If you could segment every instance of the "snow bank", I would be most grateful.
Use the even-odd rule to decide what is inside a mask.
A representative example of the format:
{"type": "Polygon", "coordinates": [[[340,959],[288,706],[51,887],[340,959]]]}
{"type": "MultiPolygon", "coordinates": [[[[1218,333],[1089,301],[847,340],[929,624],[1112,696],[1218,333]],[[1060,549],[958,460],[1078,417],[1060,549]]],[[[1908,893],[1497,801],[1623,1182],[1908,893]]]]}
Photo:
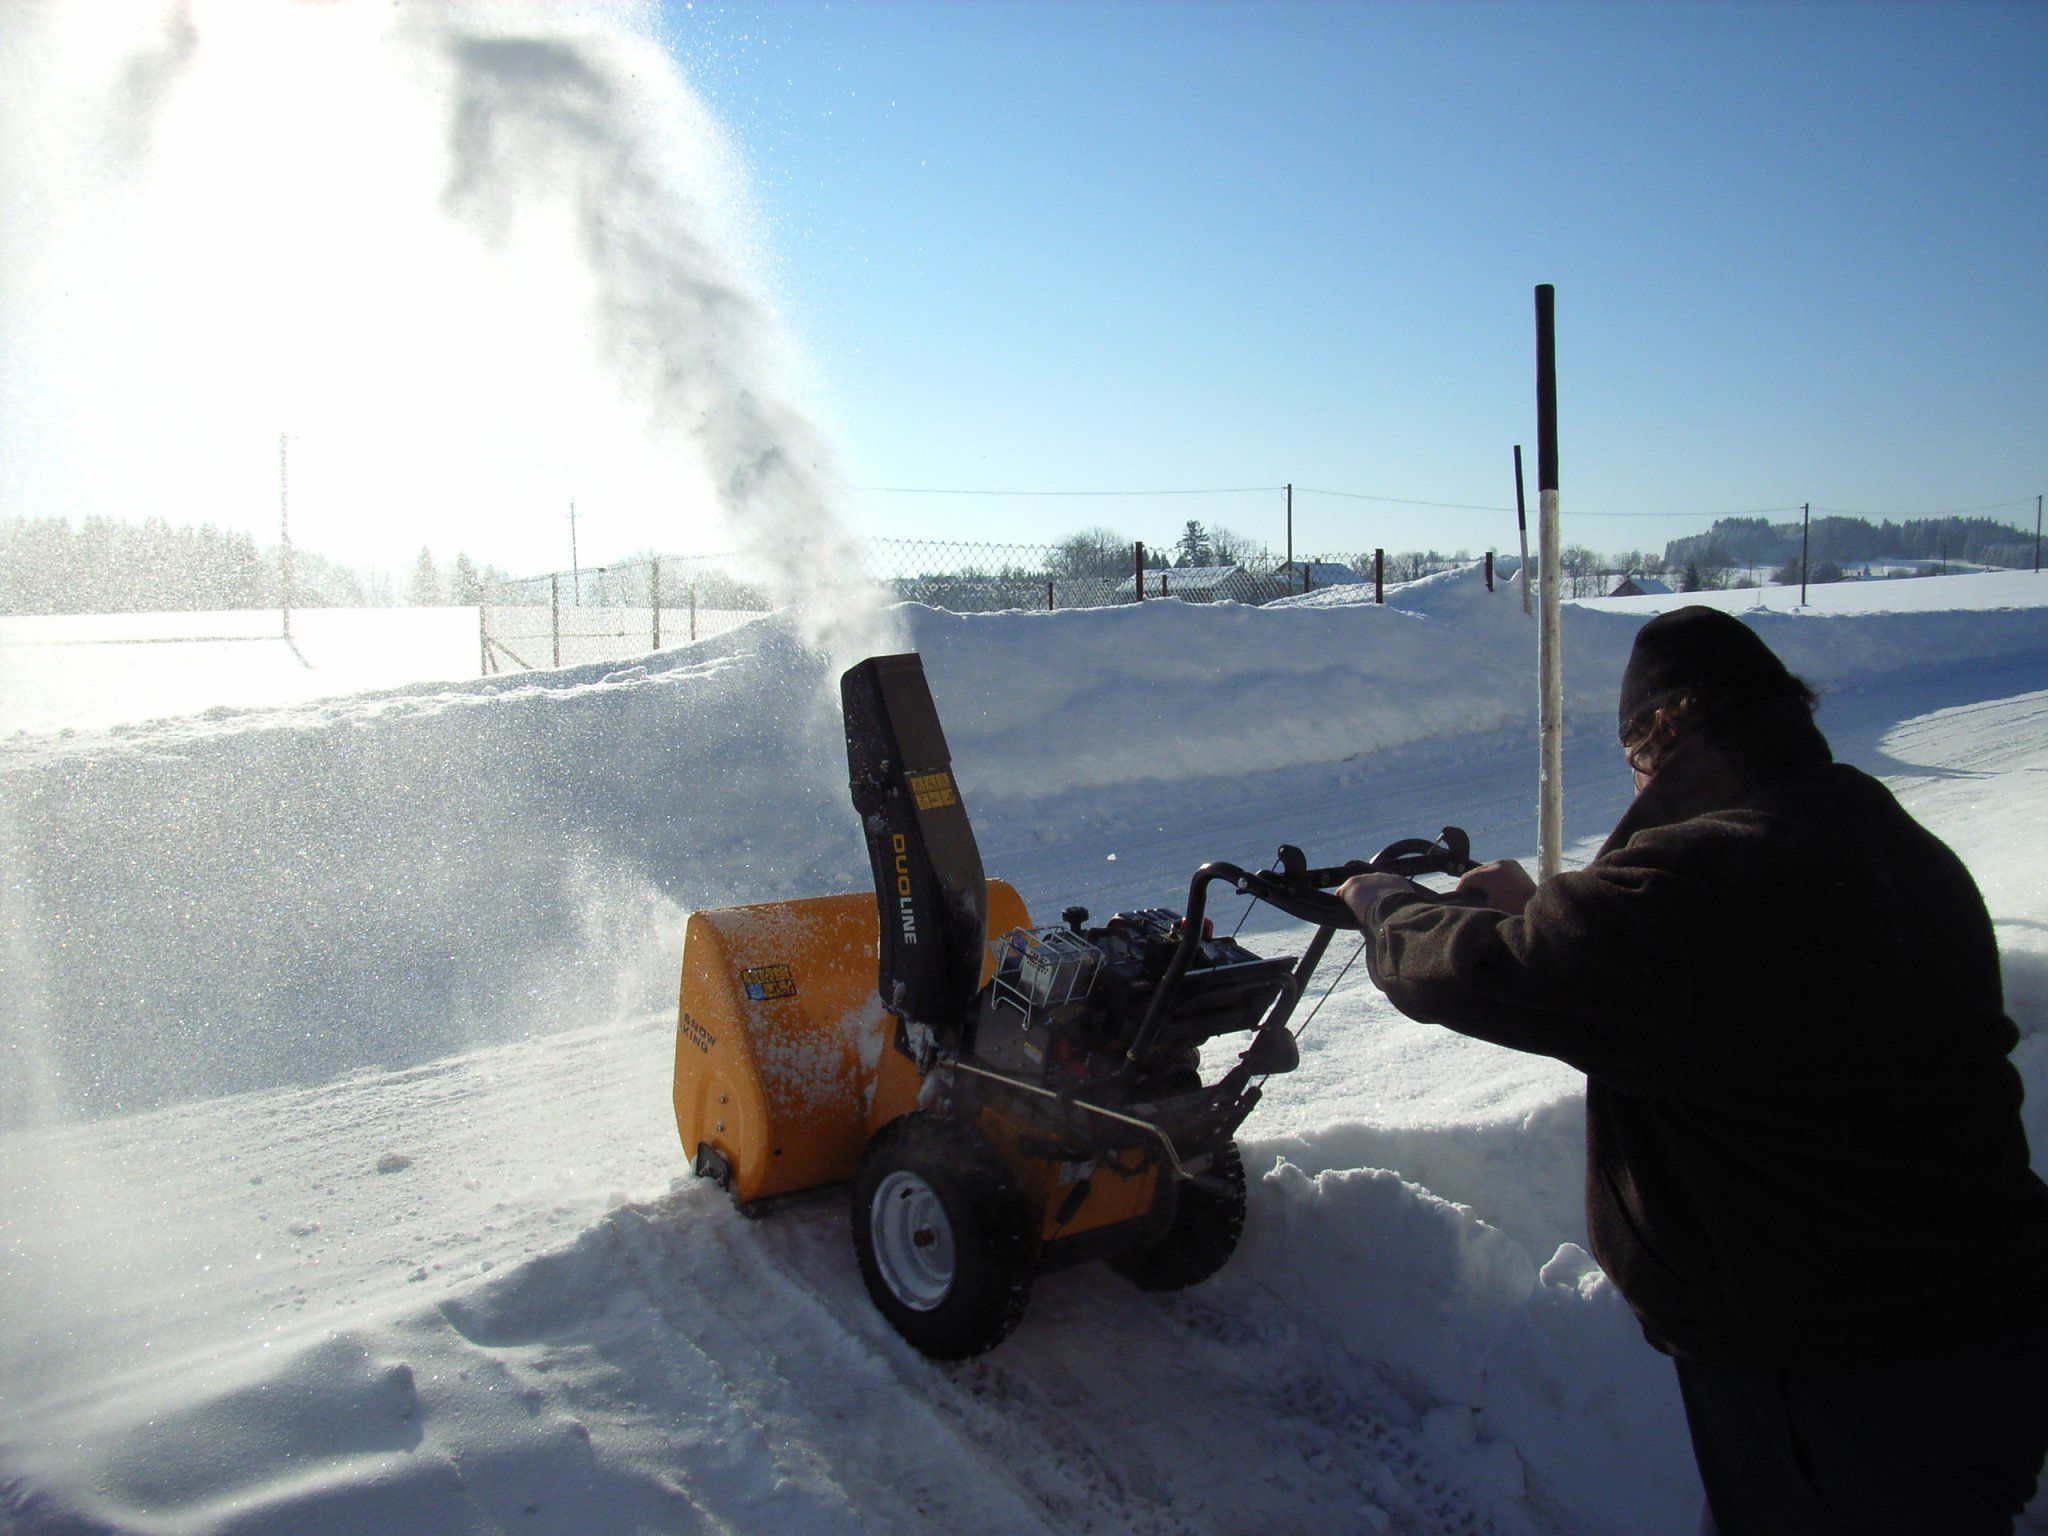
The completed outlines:
{"type": "Polygon", "coordinates": [[[1490,1489],[1504,1502],[1580,1510],[1629,1509],[1636,1529],[1683,1530],[1698,1506],[1686,1435],[1665,1362],[1646,1349],[1628,1306],[1580,1246],[1566,1243],[1537,1255],[1463,1206],[1439,1198],[1410,1176],[1369,1164],[1309,1174],[1282,1156],[1264,1177],[1242,1255],[1213,1283],[1219,1304],[1227,1305],[1248,1285],[1279,1285],[1298,1316],[1313,1320],[1314,1347],[1359,1369],[1391,1370],[1424,1409],[1422,1430],[1439,1454],[1456,1463],[1462,1487],[1490,1489]]]}
{"type": "MultiPolygon", "coordinates": [[[[277,710],[234,711],[63,738],[16,737],[0,750],[0,791],[16,1021],[7,1046],[25,1066],[0,1093],[0,1125],[52,1107],[99,1114],[409,1060],[656,1006],[669,993],[682,915],[695,906],[865,886],[825,659],[772,619],[638,663],[410,688],[277,710]]],[[[1469,570],[1410,584],[1399,608],[1352,601],[1265,609],[1152,602],[1121,609],[958,616],[911,605],[894,611],[926,665],[984,839],[1074,815],[1118,787],[1229,781],[1491,732],[1531,718],[1532,631],[1509,588],[1490,594],[1469,570]]],[[[1830,689],[2048,649],[2048,608],[1758,620],[1789,661],[1830,689]]],[[[1637,616],[1571,609],[1566,630],[1571,707],[1594,718],[1608,713],[1637,616]]]]}

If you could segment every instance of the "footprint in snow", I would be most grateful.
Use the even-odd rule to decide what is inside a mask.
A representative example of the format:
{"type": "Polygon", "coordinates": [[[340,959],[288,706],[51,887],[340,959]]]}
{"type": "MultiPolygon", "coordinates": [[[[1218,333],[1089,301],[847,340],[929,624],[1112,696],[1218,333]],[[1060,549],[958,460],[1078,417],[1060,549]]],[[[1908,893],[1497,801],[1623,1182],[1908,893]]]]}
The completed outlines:
{"type": "Polygon", "coordinates": [[[411,1158],[394,1152],[388,1152],[380,1157],[375,1166],[378,1174],[388,1174],[401,1171],[411,1166],[411,1158]]]}

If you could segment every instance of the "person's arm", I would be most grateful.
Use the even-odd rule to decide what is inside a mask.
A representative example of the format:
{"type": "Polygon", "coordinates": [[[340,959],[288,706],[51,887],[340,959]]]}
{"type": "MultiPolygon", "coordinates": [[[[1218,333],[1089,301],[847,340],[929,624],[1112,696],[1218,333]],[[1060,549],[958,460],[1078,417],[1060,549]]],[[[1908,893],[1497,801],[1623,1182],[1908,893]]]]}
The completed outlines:
{"type": "Polygon", "coordinates": [[[1367,961],[1374,980],[1403,1014],[1515,1049],[1549,1055],[1644,1094],[1653,1096],[1712,1057],[1715,1045],[1695,1027],[1697,991],[1684,980],[1694,961],[1726,933],[1728,898],[1675,870],[1652,849],[1644,858],[1610,860],[1586,870],[1555,877],[1533,891],[1522,914],[1443,904],[1406,882],[1384,884],[1370,876],[1345,888],[1367,935],[1367,961]]]}

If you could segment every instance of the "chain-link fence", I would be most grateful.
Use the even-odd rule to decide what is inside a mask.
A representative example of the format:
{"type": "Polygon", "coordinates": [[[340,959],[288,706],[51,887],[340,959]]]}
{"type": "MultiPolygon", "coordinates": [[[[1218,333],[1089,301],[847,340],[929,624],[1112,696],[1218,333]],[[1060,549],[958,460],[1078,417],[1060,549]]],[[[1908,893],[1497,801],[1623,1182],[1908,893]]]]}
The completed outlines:
{"type": "MultiPolygon", "coordinates": [[[[1290,561],[1262,549],[1224,551],[1199,564],[1173,563],[1173,553],[1139,544],[1036,545],[878,539],[863,544],[852,566],[837,579],[874,589],[890,602],[916,602],[961,613],[1104,607],[1163,597],[1194,603],[1229,601],[1257,605],[1334,586],[1383,587],[1430,573],[1408,556],[1389,562],[1382,551],[1290,561]]],[[[618,660],[721,633],[771,610],[770,583],[757,563],[733,556],[651,557],[497,584],[488,590],[480,610],[481,660],[485,672],[618,660]]]]}
{"type": "Polygon", "coordinates": [[[604,567],[554,573],[502,583],[487,589],[480,607],[481,661],[484,672],[553,667],[614,660],[687,643],[727,630],[766,613],[772,607],[761,582],[746,579],[741,562],[713,557],[651,557],[604,567]]]}

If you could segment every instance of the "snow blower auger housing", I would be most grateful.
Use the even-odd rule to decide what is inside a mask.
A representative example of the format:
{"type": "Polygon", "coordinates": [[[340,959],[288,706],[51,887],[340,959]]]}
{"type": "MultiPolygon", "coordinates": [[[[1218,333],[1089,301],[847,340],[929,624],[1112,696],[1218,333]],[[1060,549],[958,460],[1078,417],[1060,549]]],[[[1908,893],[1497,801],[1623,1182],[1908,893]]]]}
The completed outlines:
{"type": "Polygon", "coordinates": [[[1244,1221],[1247,1182],[1234,1137],[1270,1077],[1299,1064],[1290,1018],[1336,931],[1357,926],[1330,888],[1368,868],[1414,877],[1472,868],[1463,832],[1401,841],[1369,861],[1316,869],[1291,845],[1265,871],[1209,862],[1195,873],[1183,912],[1142,908],[1090,927],[1085,908],[1067,907],[1058,926],[1036,927],[1014,889],[986,878],[919,656],[871,657],[841,680],[853,804],[862,817],[875,892],[694,913],[685,934],[674,1087],[678,1132],[698,1174],[716,1179],[751,1213],[783,1196],[851,1180],[855,1254],[872,1300],[903,1337],[934,1358],[961,1358],[992,1348],[1020,1321],[1036,1272],[1102,1258],[1144,1289],[1180,1289],[1209,1277],[1232,1255],[1244,1221]],[[1299,957],[1263,958],[1213,929],[1204,908],[1218,882],[1314,926],[1299,957]],[[1201,1048],[1225,1036],[1242,1036],[1229,1069],[1205,1082],[1201,1048]]]}

